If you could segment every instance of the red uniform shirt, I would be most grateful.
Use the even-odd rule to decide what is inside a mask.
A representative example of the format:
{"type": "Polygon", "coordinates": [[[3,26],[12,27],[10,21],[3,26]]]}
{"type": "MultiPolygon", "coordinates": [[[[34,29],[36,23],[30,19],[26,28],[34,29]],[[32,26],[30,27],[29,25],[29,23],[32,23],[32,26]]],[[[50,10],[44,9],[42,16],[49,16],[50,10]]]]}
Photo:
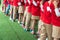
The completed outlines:
{"type": "Polygon", "coordinates": [[[39,10],[40,12],[40,4],[39,6],[40,2],[39,0],[33,0],[36,2],[37,6],[36,7],[33,3],[32,6],[32,15],[37,16],[41,15],[40,14],[39,10]]]}
{"type": "Polygon", "coordinates": [[[4,3],[6,7],[8,5],[8,1],[7,0],[3,0],[3,5],[4,3]]]}
{"type": "Polygon", "coordinates": [[[52,24],[56,26],[59,26],[60,28],[60,17],[57,17],[55,11],[55,7],[53,5],[52,16],[52,24]]]}
{"type": "Polygon", "coordinates": [[[44,16],[44,10],[43,5],[41,6],[40,4],[40,20],[42,20],[43,22],[44,16]]]}
{"type": "Polygon", "coordinates": [[[18,0],[13,0],[13,6],[16,6],[17,8],[18,4],[18,0]]]}
{"type": "Polygon", "coordinates": [[[24,0],[21,0],[22,5],[24,6],[24,0]]]}
{"type": "Polygon", "coordinates": [[[30,4],[28,1],[28,12],[30,12],[31,14],[32,8],[32,0],[30,0],[30,4]]]}
{"type": "Polygon", "coordinates": [[[11,3],[9,4],[13,5],[13,0],[11,0],[11,3]]]}
{"type": "Polygon", "coordinates": [[[28,6],[28,0],[26,0],[26,1],[25,5],[28,6]]]}
{"type": "Polygon", "coordinates": [[[10,3],[11,5],[11,0],[7,0],[9,5],[10,3]]]}
{"type": "Polygon", "coordinates": [[[28,5],[28,1],[26,0],[24,0],[24,7],[25,9],[28,5]]]}
{"type": "Polygon", "coordinates": [[[3,4],[6,4],[6,1],[8,0],[3,0],[3,4]]]}
{"type": "Polygon", "coordinates": [[[46,3],[45,1],[44,8],[44,14],[43,18],[44,16],[43,20],[45,23],[50,24],[51,24],[51,18],[52,14],[51,16],[52,12],[51,13],[52,9],[51,11],[52,5],[52,4],[51,2],[49,6],[48,0],[46,3]]]}
{"type": "Polygon", "coordinates": [[[25,6],[28,6],[28,0],[25,0],[24,3],[25,6]]]}

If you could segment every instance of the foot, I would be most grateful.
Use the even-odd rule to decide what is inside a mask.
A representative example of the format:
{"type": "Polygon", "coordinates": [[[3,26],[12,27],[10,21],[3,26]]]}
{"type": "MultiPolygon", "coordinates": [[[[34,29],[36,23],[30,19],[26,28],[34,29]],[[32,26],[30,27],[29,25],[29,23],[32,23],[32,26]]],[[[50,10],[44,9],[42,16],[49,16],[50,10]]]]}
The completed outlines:
{"type": "Polygon", "coordinates": [[[23,22],[20,22],[20,24],[23,24],[23,22]]]}
{"type": "Polygon", "coordinates": [[[40,38],[37,39],[40,40],[40,38]]]}
{"type": "Polygon", "coordinates": [[[12,22],[15,22],[15,20],[12,20],[12,22]]]}
{"type": "Polygon", "coordinates": [[[24,31],[27,32],[27,30],[28,29],[24,28],[24,31]]]}
{"type": "Polygon", "coordinates": [[[20,22],[20,26],[22,26],[23,22],[20,22]]]}
{"type": "Polygon", "coordinates": [[[12,20],[11,16],[9,19],[12,20]]]}
{"type": "Polygon", "coordinates": [[[20,21],[18,21],[18,24],[20,24],[20,21]]]}
{"type": "Polygon", "coordinates": [[[34,31],[32,30],[29,31],[31,32],[29,33],[34,34],[34,31]]]}

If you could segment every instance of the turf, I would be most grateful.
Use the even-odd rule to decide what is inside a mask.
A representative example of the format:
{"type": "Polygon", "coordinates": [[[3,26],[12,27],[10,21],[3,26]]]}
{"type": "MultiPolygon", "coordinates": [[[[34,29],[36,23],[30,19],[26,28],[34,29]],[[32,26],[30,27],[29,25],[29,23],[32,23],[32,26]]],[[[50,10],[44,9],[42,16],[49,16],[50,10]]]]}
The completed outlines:
{"type": "Polygon", "coordinates": [[[38,40],[34,37],[35,36],[29,33],[30,32],[25,32],[21,26],[16,22],[12,22],[8,19],[10,18],[6,16],[0,11],[0,40],[38,40]]]}

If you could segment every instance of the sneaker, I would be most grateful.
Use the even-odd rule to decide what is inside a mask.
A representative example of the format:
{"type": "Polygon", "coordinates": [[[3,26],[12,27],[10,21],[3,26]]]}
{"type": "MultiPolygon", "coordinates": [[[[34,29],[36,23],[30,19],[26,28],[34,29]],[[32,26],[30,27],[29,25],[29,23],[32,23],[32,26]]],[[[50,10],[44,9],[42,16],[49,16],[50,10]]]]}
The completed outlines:
{"type": "Polygon", "coordinates": [[[23,24],[23,22],[20,23],[23,24]]]}
{"type": "Polygon", "coordinates": [[[18,23],[19,24],[20,24],[19,20],[18,23]]]}
{"type": "Polygon", "coordinates": [[[40,38],[37,39],[40,40],[40,38]]]}
{"type": "Polygon", "coordinates": [[[34,31],[32,30],[29,31],[31,32],[29,33],[34,34],[34,31]]]}
{"type": "Polygon", "coordinates": [[[21,22],[20,21],[20,26],[22,26],[21,22]]]}
{"type": "Polygon", "coordinates": [[[20,22],[20,24],[23,24],[23,22],[20,22]]]}
{"type": "Polygon", "coordinates": [[[48,38],[45,39],[48,40],[48,38]]]}
{"type": "Polygon", "coordinates": [[[32,32],[31,28],[30,31],[31,32],[32,32]]]}
{"type": "Polygon", "coordinates": [[[9,19],[12,20],[11,16],[9,19]]]}
{"type": "Polygon", "coordinates": [[[24,28],[24,31],[27,32],[27,30],[28,29],[24,28]]]}
{"type": "Polygon", "coordinates": [[[12,22],[14,22],[16,21],[12,19],[12,22]]]}

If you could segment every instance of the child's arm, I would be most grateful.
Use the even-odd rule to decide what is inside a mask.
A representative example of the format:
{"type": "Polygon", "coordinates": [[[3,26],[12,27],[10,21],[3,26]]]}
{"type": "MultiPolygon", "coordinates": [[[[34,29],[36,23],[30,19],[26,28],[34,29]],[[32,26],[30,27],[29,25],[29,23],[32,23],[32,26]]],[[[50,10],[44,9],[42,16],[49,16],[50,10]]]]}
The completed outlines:
{"type": "Polygon", "coordinates": [[[33,5],[37,6],[37,2],[36,2],[33,0],[33,5]]]}
{"type": "Polygon", "coordinates": [[[59,11],[60,9],[59,8],[55,8],[55,12],[57,17],[60,17],[60,12],[59,11]]]}
{"type": "Polygon", "coordinates": [[[60,11],[59,13],[60,8],[58,8],[58,2],[54,1],[55,11],[57,17],[60,17],[60,11]]]}

